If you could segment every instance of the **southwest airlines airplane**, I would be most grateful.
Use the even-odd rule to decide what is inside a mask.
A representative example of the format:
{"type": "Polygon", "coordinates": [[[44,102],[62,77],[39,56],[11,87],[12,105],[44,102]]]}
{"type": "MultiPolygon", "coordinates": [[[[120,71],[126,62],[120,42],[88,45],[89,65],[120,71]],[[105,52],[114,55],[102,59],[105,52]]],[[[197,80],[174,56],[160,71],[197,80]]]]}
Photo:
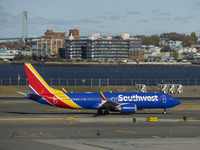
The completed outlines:
{"type": "Polygon", "coordinates": [[[118,93],[101,93],[103,92],[95,93],[68,93],[63,88],[63,91],[57,90],[50,87],[33,67],[30,63],[25,63],[24,65],[29,84],[30,90],[31,90],[31,94],[20,92],[19,93],[24,95],[28,98],[35,101],[40,103],[64,108],[75,109],[97,109],[97,114],[107,114],[111,111],[118,111],[122,113],[134,113],[138,110],[147,109],[164,109],[164,114],[166,114],[166,110],[171,109],[175,106],[179,105],[180,101],[169,95],[160,93],[124,93],[126,92],[118,93]]]}

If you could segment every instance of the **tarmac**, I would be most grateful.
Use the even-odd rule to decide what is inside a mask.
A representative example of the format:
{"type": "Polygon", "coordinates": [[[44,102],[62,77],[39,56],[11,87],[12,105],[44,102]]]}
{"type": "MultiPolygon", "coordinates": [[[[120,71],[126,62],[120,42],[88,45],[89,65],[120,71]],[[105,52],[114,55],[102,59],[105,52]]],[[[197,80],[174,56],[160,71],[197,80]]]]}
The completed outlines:
{"type": "Polygon", "coordinates": [[[77,150],[81,149],[90,150],[109,150],[114,149],[119,150],[123,149],[146,150],[175,149],[186,149],[195,150],[200,148],[200,117],[199,112],[200,100],[195,98],[187,99],[182,98],[180,105],[171,110],[165,115],[162,110],[147,110],[139,111],[134,114],[125,115],[118,112],[113,112],[108,115],[96,116],[96,110],[77,110],[65,109],[44,105],[22,98],[0,98],[0,150],[7,150],[11,149],[20,150],[28,149],[31,150],[36,149],[77,150]],[[158,121],[147,121],[147,117],[156,117],[158,121]]]}

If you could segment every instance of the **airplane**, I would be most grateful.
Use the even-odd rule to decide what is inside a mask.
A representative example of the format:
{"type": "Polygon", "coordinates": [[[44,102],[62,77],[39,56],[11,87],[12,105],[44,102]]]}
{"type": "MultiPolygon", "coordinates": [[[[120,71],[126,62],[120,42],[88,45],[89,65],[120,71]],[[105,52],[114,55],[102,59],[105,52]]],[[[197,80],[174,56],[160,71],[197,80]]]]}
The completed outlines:
{"type": "Polygon", "coordinates": [[[74,109],[97,109],[97,114],[101,115],[104,114],[109,114],[110,111],[118,111],[122,113],[134,113],[139,110],[148,109],[164,109],[164,114],[166,114],[166,111],[173,108],[175,106],[179,105],[181,102],[173,97],[173,96],[161,93],[131,93],[125,92],[117,93],[119,92],[113,93],[101,93],[103,92],[95,93],[90,92],[82,93],[68,93],[64,88],[63,91],[54,89],[55,88],[50,87],[30,63],[25,63],[24,65],[31,93],[27,93],[19,92],[18,93],[22,94],[27,98],[43,104],[65,108],[74,109]]]}

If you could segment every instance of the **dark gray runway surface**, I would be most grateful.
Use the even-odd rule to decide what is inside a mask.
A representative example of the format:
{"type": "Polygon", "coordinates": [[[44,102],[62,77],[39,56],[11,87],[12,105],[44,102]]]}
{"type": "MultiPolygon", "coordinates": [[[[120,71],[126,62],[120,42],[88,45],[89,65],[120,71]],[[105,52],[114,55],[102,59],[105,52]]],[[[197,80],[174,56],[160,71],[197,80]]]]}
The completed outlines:
{"type": "Polygon", "coordinates": [[[108,115],[99,116],[95,116],[96,110],[74,110],[64,109],[42,105],[32,101],[18,98],[19,99],[0,99],[0,150],[6,149],[30,149],[28,150],[37,149],[106,149],[182,149],[195,149],[200,146],[199,142],[200,140],[200,110],[199,112],[200,101],[195,99],[187,100],[182,100],[182,104],[173,110],[169,111],[167,115],[163,115],[163,110],[148,110],[140,111],[135,114],[127,115],[123,115],[117,112],[114,112],[108,115]],[[156,122],[147,122],[147,117],[157,117],[158,121],[156,122]],[[187,119],[187,121],[182,120],[184,115],[187,119]],[[134,117],[137,122],[132,122],[134,117]]]}

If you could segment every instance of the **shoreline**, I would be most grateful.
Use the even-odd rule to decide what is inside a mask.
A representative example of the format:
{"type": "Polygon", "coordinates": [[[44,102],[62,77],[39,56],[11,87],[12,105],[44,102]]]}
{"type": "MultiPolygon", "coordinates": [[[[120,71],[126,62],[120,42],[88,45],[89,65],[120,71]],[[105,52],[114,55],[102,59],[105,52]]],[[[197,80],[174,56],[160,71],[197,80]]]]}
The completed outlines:
{"type": "MultiPolygon", "coordinates": [[[[177,66],[184,67],[189,67],[191,66],[196,67],[200,66],[200,64],[193,64],[189,62],[185,63],[180,63],[160,62],[143,62],[135,63],[137,62],[120,63],[112,63],[94,62],[28,62],[34,65],[58,66],[92,66],[100,66],[123,67],[142,67],[155,66],[174,67],[172,66],[177,67],[177,66]]],[[[0,62],[0,65],[23,65],[25,63],[29,63],[27,62],[22,62],[17,61],[13,62],[0,62]]]]}

